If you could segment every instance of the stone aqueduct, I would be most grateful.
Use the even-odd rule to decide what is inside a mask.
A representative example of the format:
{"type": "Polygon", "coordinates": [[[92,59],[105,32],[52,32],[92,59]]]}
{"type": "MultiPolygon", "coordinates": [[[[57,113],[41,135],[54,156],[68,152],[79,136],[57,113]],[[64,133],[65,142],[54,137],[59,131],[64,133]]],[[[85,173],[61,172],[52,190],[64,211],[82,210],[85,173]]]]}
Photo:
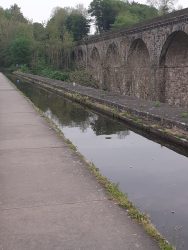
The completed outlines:
{"type": "Polygon", "coordinates": [[[173,105],[188,107],[188,9],[184,9],[167,15],[163,17],[154,19],[149,22],[142,23],[129,29],[120,30],[116,32],[109,32],[99,36],[92,36],[75,47],[74,55],[77,67],[85,67],[97,81],[100,88],[119,93],[125,95],[129,95],[148,100],[158,100],[162,102],[166,102],[173,105]]]}

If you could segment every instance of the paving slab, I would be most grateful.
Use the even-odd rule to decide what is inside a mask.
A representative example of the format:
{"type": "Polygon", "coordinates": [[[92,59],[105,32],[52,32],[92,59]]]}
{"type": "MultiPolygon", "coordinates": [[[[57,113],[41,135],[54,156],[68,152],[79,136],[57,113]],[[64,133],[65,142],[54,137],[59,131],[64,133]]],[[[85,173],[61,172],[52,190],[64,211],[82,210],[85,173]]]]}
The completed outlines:
{"type": "Polygon", "coordinates": [[[0,189],[2,192],[1,197],[0,208],[4,209],[13,207],[17,208],[18,207],[33,206],[55,204],[78,202],[83,202],[106,199],[106,197],[102,191],[100,186],[97,184],[92,176],[88,175],[84,168],[83,164],[74,154],[70,154],[68,146],[66,146],[59,148],[49,148],[13,150],[0,150],[0,158],[4,163],[1,169],[1,174],[3,181],[0,185],[0,189]]]}
{"type": "Polygon", "coordinates": [[[61,249],[106,249],[110,250],[119,249],[126,250],[143,249],[143,250],[156,248],[148,242],[143,244],[143,240],[144,234],[137,232],[136,227],[123,211],[109,201],[96,201],[92,202],[59,205],[53,206],[44,206],[18,209],[6,210],[2,211],[0,219],[3,226],[0,229],[0,234],[3,238],[2,243],[4,247],[3,249],[12,249],[16,250],[25,249],[33,250],[40,249],[50,250],[55,249],[63,250],[61,249]],[[131,228],[128,226],[131,222],[131,228]],[[12,225],[18,225],[15,227],[12,225]]]}
{"type": "Polygon", "coordinates": [[[10,125],[14,126],[29,125],[38,125],[38,122],[40,122],[40,124],[46,124],[46,122],[43,117],[40,116],[35,114],[34,112],[22,112],[18,113],[14,112],[16,113],[10,113],[12,114],[6,113],[0,113],[1,115],[1,126],[5,126],[10,125]]]}
{"type": "Polygon", "coordinates": [[[55,250],[100,249],[145,250],[153,250],[158,249],[157,244],[144,232],[143,228],[129,218],[126,211],[109,200],[104,190],[98,183],[95,178],[88,170],[86,165],[75,152],[70,149],[62,137],[58,135],[33,107],[31,103],[17,90],[3,74],[0,74],[0,249],[5,250],[55,250]]]}

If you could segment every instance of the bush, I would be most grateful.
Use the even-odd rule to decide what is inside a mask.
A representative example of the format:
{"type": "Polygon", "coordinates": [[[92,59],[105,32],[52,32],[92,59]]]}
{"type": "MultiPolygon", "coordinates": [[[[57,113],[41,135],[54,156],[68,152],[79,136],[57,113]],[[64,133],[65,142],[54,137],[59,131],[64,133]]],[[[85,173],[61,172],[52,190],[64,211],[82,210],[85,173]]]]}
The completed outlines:
{"type": "MultiPolygon", "coordinates": [[[[70,82],[74,82],[84,86],[90,87],[97,88],[99,87],[96,80],[85,70],[78,70],[70,72],[55,70],[47,66],[42,63],[40,65],[40,62],[38,66],[38,63],[30,72],[36,75],[39,75],[53,79],[70,82]]],[[[30,71],[26,65],[22,65],[20,68],[21,71],[27,73],[30,71]]]]}
{"type": "Polygon", "coordinates": [[[30,40],[24,37],[19,37],[12,41],[10,48],[11,57],[11,61],[15,63],[16,64],[29,64],[31,62],[32,54],[32,45],[30,40]]]}
{"type": "Polygon", "coordinates": [[[24,64],[20,66],[19,70],[22,72],[26,73],[30,73],[30,70],[26,64],[24,64]]]}
{"type": "Polygon", "coordinates": [[[59,80],[65,81],[69,80],[69,74],[67,72],[53,71],[51,73],[51,78],[59,80]]]}
{"type": "Polygon", "coordinates": [[[59,70],[55,70],[47,66],[44,62],[40,61],[32,68],[32,73],[36,75],[39,75],[53,79],[64,81],[70,80],[69,79],[69,73],[67,72],[63,72],[59,70]]]}
{"type": "Polygon", "coordinates": [[[75,82],[81,85],[83,85],[89,87],[97,88],[99,87],[96,80],[85,70],[76,70],[78,71],[74,71],[70,73],[70,80],[71,82],[75,82]]]}

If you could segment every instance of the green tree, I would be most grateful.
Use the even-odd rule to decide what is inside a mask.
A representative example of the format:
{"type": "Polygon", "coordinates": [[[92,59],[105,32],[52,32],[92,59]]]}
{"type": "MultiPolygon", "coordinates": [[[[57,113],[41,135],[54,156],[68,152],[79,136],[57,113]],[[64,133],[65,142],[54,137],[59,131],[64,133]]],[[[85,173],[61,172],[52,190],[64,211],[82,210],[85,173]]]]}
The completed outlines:
{"type": "Polygon", "coordinates": [[[76,12],[73,12],[67,17],[66,22],[66,28],[71,34],[72,32],[73,37],[75,41],[81,40],[83,38],[88,35],[90,29],[89,20],[81,14],[76,12]]]}
{"type": "Polygon", "coordinates": [[[38,41],[42,41],[46,40],[47,36],[47,34],[44,26],[43,25],[43,24],[35,22],[34,24],[33,22],[33,35],[35,40],[38,41]]]}
{"type": "Polygon", "coordinates": [[[156,17],[158,15],[158,11],[155,7],[137,3],[133,2],[130,5],[129,2],[126,6],[125,10],[120,11],[119,15],[117,17],[113,26],[113,28],[117,28],[128,27],[132,25],[143,21],[149,19],[156,17]]]}
{"type": "Polygon", "coordinates": [[[127,4],[125,10],[120,11],[120,12],[116,19],[114,25],[113,23],[113,28],[122,28],[131,26],[137,23],[142,22],[145,20],[147,20],[155,17],[158,15],[158,11],[155,7],[137,3],[133,2],[131,4],[127,4]]]}
{"type": "Polygon", "coordinates": [[[24,37],[31,41],[33,40],[33,32],[31,23],[27,21],[27,20],[23,15],[20,10],[20,8],[16,5],[14,5],[7,9],[0,8],[0,64],[5,67],[9,66],[13,63],[12,58],[13,60],[10,47],[11,48],[12,43],[16,38],[20,37],[24,37]]]}
{"type": "Polygon", "coordinates": [[[91,15],[91,16],[95,18],[95,22],[97,29],[97,30],[100,34],[101,32],[109,30],[114,23],[116,18],[118,15],[120,11],[126,4],[125,2],[118,0],[93,0],[91,3],[88,11],[91,15]]]}
{"type": "Polygon", "coordinates": [[[100,34],[102,31],[106,31],[108,30],[112,27],[114,28],[127,27],[136,23],[147,19],[152,18],[158,15],[158,11],[155,7],[137,3],[135,2],[129,3],[128,1],[118,0],[93,0],[90,5],[89,10],[89,14],[90,12],[91,16],[95,17],[95,22],[97,29],[98,30],[100,34]]]}
{"type": "Polygon", "coordinates": [[[16,4],[13,5],[9,7],[11,8],[5,10],[5,14],[8,20],[9,19],[13,19],[11,20],[22,22],[27,23],[28,21],[23,15],[21,11],[19,6],[16,4]]]}
{"type": "Polygon", "coordinates": [[[57,8],[54,9],[50,20],[48,22],[46,27],[47,35],[49,39],[53,38],[60,39],[63,41],[64,37],[64,33],[66,32],[66,20],[69,14],[70,9],[62,8],[57,7],[57,8]]]}
{"type": "Polygon", "coordinates": [[[141,4],[133,2],[134,3],[129,4],[128,6],[128,10],[133,14],[137,16],[139,22],[149,19],[156,17],[158,15],[158,11],[154,6],[150,6],[143,4],[141,4]]]}
{"type": "Polygon", "coordinates": [[[119,28],[128,27],[135,24],[139,22],[139,17],[134,14],[132,14],[128,9],[127,11],[121,12],[117,17],[114,24],[113,23],[113,28],[119,28]]]}
{"type": "Polygon", "coordinates": [[[13,63],[18,64],[30,64],[32,56],[32,45],[31,41],[24,37],[19,37],[12,41],[10,48],[11,58],[13,63]]]}

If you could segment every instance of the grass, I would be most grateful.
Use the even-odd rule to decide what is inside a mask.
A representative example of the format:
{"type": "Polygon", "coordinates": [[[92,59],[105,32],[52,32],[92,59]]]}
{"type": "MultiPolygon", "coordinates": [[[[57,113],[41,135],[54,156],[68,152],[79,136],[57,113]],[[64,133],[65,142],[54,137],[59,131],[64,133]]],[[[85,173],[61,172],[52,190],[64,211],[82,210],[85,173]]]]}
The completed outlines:
{"type": "Polygon", "coordinates": [[[159,108],[161,105],[162,104],[158,101],[155,101],[154,103],[154,107],[159,108]]]}
{"type": "Polygon", "coordinates": [[[129,216],[143,226],[143,227],[148,234],[158,242],[160,249],[165,250],[172,250],[174,249],[158,231],[147,216],[139,211],[128,198],[123,192],[121,192],[117,184],[115,184],[109,181],[106,177],[102,176],[98,169],[99,168],[96,168],[94,164],[90,163],[88,166],[91,172],[96,178],[99,183],[104,187],[108,194],[109,198],[115,201],[118,205],[127,210],[129,216]]]}
{"type": "MultiPolygon", "coordinates": [[[[72,143],[69,139],[65,139],[65,141],[71,150],[75,151],[76,153],[77,151],[77,147],[74,145],[72,143]]],[[[62,132],[58,129],[60,132],[61,134],[62,132]]],[[[65,137],[64,136],[64,138],[65,138],[65,137]]]]}
{"type": "Polygon", "coordinates": [[[181,118],[188,118],[188,112],[182,112],[181,114],[181,118]]]}

